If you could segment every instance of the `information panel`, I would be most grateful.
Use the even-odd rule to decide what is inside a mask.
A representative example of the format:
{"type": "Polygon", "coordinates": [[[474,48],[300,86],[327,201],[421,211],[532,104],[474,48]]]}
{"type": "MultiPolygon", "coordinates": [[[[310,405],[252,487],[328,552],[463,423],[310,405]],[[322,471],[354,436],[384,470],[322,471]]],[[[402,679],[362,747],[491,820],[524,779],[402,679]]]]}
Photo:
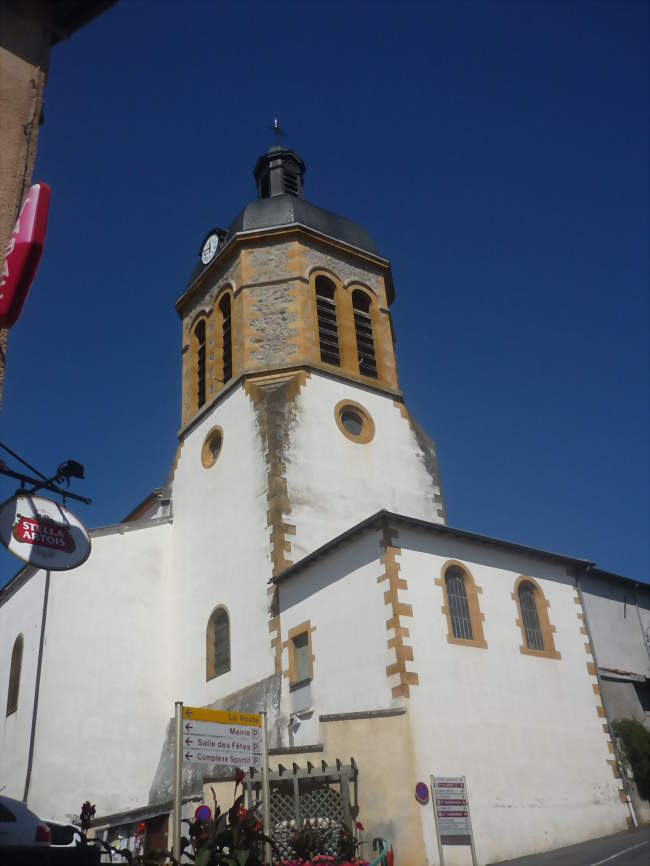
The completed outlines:
{"type": "Polygon", "coordinates": [[[470,825],[467,796],[464,777],[432,777],[434,792],[434,807],[436,811],[438,825],[440,836],[469,836],[471,832],[470,825]]]}
{"type": "Polygon", "coordinates": [[[182,752],[184,761],[191,763],[233,766],[243,768],[262,768],[262,736],[261,719],[259,715],[184,706],[182,715],[183,735],[182,752]]]}

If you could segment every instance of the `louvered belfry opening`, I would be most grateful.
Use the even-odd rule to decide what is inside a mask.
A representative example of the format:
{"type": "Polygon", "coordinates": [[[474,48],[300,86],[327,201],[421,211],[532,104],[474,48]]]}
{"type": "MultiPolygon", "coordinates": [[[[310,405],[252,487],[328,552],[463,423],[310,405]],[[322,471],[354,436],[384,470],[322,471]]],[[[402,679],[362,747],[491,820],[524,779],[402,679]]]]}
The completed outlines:
{"type": "Polygon", "coordinates": [[[340,366],[340,358],[335,295],[335,287],[332,281],[323,276],[317,276],[316,281],[316,300],[318,324],[320,352],[321,360],[325,363],[340,366]]]}
{"type": "Polygon", "coordinates": [[[223,382],[225,383],[232,378],[232,345],[231,322],[231,302],[230,297],[227,293],[222,299],[219,305],[222,317],[222,335],[223,357],[223,382]]]}
{"type": "Polygon", "coordinates": [[[203,406],[206,400],[206,330],[205,321],[201,320],[197,325],[194,332],[197,343],[197,402],[199,408],[203,406]]]}
{"type": "Polygon", "coordinates": [[[370,299],[364,292],[356,290],[352,295],[354,314],[354,319],[359,368],[360,375],[376,378],[377,372],[372,325],[370,310],[370,299]]]}
{"type": "Polygon", "coordinates": [[[540,651],[544,651],[544,643],[537,608],[535,596],[535,588],[529,583],[522,583],[518,589],[519,600],[527,648],[540,651]]]}
{"type": "Polygon", "coordinates": [[[453,637],[466,640],[473,640],[473,635],[464,575],[459,568],[448,568],[445,574],[445,582],[453,637]]]}
{"type": "Polygon", "coordinates": [[[277,145],[272,147],[258,159],[254,169],[254,174],[260,199],[270,198],[287,194],[303,199],[303,180],[305,172],[305,163],[296,153],[287,148],[277,145]]]}

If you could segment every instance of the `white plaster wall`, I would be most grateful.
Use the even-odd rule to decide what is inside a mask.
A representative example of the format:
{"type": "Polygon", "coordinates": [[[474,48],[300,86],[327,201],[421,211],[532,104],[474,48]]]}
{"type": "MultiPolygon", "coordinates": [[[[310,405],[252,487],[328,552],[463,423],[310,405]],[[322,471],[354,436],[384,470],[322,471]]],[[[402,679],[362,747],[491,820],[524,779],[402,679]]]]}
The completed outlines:
{"type": "MultiPolygon", "coordinates": [[[[292,628],[309,620],[312,627],[313,679],[311,685],[314,713],[311,725],[307,719],[296,734],[294,745],[319,743],[318,715],[367,711],[395,706],[385,669],[394,659],[387,647],[388,634],[385,623],[390,615],[383,596],[388,584],[376,582],[381,573],[379,535],[376,531],[368,531],[280,583],[280,608],[284,640],[292,628]]],[[[291,698],[287,679],[283,678],[283,700],[286,716],[291,712],[291,698]]],[[[283,653],[283,670],[289,670],[288,648],[283,653]]]]}
{"type": "Polygon", "coordinates": [[[22,800],[24,790],[27,767],[39,644],[45,580],[45,572],[34,572],[25,583],[0,606],[0,788],[5,787],[2,794],[22,800]],[[24,638],[23,654],[17,711],[6,717],[6,712],[11,656],[16,637],[22,633],[24,638]]]}
{"type": "MultiPolygon", "coordinates": [[[[587,667],[586,638],[580,634],[572,581],[560,567],[524,556],[400,527],[399,542],[402,548],[400,576],[408,581],[408,589],[399,595],[413,607],[414,617],[408,621],[414,653],[412,668],[419,673],[419,685],[411,689],[410,708],[419,777],[428,780],[429,775],[466,775],[479,863],[501,860],[624,829],[627,810],[618,800],[618,784],[607,761],[611,758],[587,667]],[[479,598],[487,650],[447,643],[447,618],[442,614],[443,590],[433,583],[446,559],[454,558],[466,564],[483,591],[479,598]],[[523,573],[536,578],[550,603],[549,619],[556,628],[555,643],[562,659],[538,658],[520,654],[521,632],[515,622],[518,613],[511,595],[517,577],[523,573]]],[[[438,863],[432,809],[420,812],[429,863],[438,863]]],[[[449,866],[469,861],[469,849],[447,847],[449,866]]]]}
{"type": "Polygon", "coordinates": [[[637,673],[650,678],[650,660],[643,633],[645,629],[650,629],[650,593],[647,588],[641,586],[638,592],[639,611],[635,605],[635,593],[633,584],[594,576],[588,576],[580,579],[585,605],[598,660],[599,666],[637,673]]]}
{"type": "Polygon", "coordinates": [[[419,447],[409,424],[389,397],[350,383],[338,381],[313,372],[296,400],[297,419],[292,432],[286,479],[292,508],[290,519],[297,526],[296,536],[292,540],[294,562],[381,508],[435,522],[441,522],[433,495],[440,490],[434,487],[421,459],[419,447]],[[341,399],[349,399],[363,405],[375,422],[375,437],[368,445],[355,443],[342,434],[335,421],[334,408],[341,399]]]}
{"type": "Polygon", "coordinates": [[[173,628],[171,635],[172,700],[168,714],[173,715],[173,700],[182,700],[189,705],[205,705],[272,674],[274,667],[268,627],[268,583],[271,573],[267,519],[267,485],[266,470],[254,407],[242,388],[236,388],[224,401],[215,407],[184,440],[173,484],[174,534],[173,567],[173,587],[170,599],[173,628]],[[230,615],[231,653],[231,671],[206,682],[206,628],[210,614],[217,605],[225,605],[230,615]],[[205,436],[217,424],[223,431],[223,450],[212,468],[204,469],[200,456],[205,436]]]}
{"type": "Polygon", "coordinates": [[[32,779],[28,803],[38,815],[63,820],[78,812],[84,799],[95,803],[99,815],[146,804],[158,762],[169,713],[166,649],[170,627],[167,612],[169,546],[172,526],[164,525],[94,537],[91,557],[75,571],[51,573],[32,779]]]}

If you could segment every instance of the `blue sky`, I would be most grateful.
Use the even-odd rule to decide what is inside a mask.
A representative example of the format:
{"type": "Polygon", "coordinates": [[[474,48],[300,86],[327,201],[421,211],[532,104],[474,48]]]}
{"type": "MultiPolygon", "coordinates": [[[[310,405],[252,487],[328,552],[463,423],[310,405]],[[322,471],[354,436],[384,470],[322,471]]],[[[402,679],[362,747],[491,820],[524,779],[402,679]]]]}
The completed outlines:
{"type": "MultiPolygon", "coordinates": [[[[363,224],[394,268],[398,370],[408,407],[437,443],[449,524],[457,527],[597,561],[603,568],[648,581],[648,6],[641,2],[581,3],[172,3],[123,1],[52,51],[35,177],[52,185],[52,199],[45,256],[20,322],[11,330],[1,439],[46,473],[70,456],[85,464],[87,479],[73,488],[93,498],[93,505],[73,507],[90,527],[118,521],[166,476],[174,454],[180,418],[180,323],[174,310],[206,230],[227,225],[255,194],[252,171],[257,156],[272,143],[267,127],[276,115],[288,133],[286,140],[307,162],[305,198],[363,224]]],[[[19,561],[2,551],[0,586],[20,567],[19,561]]],[[[3,497],[14,491],[10,479],[0,479],[3,497]]]]}

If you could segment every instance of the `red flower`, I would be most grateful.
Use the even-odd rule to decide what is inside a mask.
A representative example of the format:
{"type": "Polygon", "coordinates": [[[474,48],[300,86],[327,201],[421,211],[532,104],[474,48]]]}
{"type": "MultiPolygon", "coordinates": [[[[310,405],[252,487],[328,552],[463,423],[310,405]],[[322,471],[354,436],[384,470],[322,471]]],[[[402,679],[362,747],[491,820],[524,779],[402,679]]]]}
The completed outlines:
{"type": "Polygon", "coordinates": [[[240,806],[236,814],[236,816],[242,823],[246,818],[247,814],[248,814],[246,809],[242,806],[240,806]]]}
{"type": "Polygon", "coordinates": [[[253,826],[253,831],[256,832],[261,832],[263,829],[263,824],[261,821],[257,820],[253,826]]]}
{"type": "Polygon", "coordinates": [[[146,824],[144,822],[140,822],[137,827],[136,831],[136,835],[140,835],[145,832],[146,828],[146,824]]]}
{"type": "Polygon", "coordinates": [[[357,830],[364,831],[364,829],[365,829],[363,825],[359,820],[358,822],[357,820],[356,825],[357,830]]]}
{"type": "Polygon", "coordinates": [[[243,782],[245,778],[245,774],[241,769],[237,768],[235,771],[235,780],[237,784],[243,782]]]}

